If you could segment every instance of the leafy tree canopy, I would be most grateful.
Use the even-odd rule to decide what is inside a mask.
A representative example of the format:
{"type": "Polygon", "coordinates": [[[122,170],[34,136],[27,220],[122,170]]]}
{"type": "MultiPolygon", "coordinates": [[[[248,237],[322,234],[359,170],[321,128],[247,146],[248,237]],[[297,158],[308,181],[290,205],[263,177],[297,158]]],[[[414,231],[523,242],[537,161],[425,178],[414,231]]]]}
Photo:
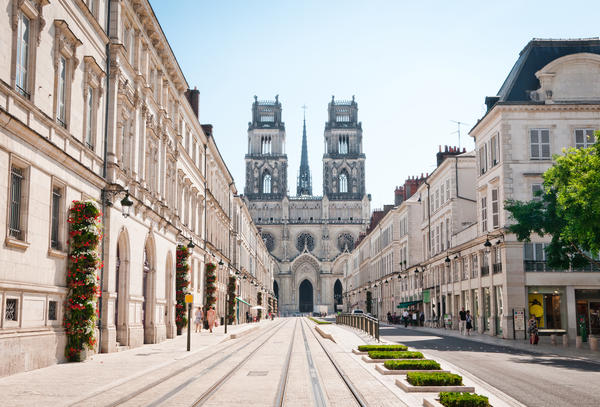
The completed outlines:
{"type": "Polygon", "coordinates": [[[568,268],[571,264],[575,269],[591,263],[600,266],[597,259],[600,251],[600,142],[588,148],[563,150],[563,155],[554,156],[556,163],[543,174],[543,189],[532,201],[526,202],[511,200],[506,201],[505,206],[515,223],[508,227],[509,231],[515,234],[519,241],[529,241],[532,233],[552,236],[552,240],[546,249],[546,256],[549,266],[557,268],[568,268]]]}

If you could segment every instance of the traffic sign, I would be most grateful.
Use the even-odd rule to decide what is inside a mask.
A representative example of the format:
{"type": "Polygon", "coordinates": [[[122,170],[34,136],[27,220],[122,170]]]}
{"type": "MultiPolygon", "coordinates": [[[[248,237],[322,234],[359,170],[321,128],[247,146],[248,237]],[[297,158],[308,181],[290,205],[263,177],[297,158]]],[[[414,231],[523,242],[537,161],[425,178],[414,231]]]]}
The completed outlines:
{"type": "Polygon", "coordinates": [[[193,295],[191,294],[186,294],[185,297],[185,303],[193,303],[193,295]]]}

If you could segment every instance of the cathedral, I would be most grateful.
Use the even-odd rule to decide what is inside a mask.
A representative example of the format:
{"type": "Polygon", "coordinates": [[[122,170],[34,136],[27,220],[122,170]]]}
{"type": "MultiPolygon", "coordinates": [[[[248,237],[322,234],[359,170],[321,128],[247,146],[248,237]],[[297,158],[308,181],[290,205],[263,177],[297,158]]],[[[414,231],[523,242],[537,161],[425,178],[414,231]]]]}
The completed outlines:
{"type": "Polygon", "coordinates": [[[362,147],[362,123],[358,121],[358,108],[355,99],[342,101],[332,98],[328,105],[328,117],[324,132],[325,149],[323,157],[323,196],[314,195],[308,157],[306,122],[304,118],[302,138],[301,160],[294,197],[289,195],[285,124],[282,120],[282,106],[278,97],[269,101],[258,100],[255,95],[252,107],[252,119],[248,128],[248,151],[245,157],[246,169],[245,197],[251,216],[260,229],[262,238],[276,262],[277,268],[274,273],[274,290],[282,315],[298,312],[327,311],[331,313],[342,307],[342,293],[347,290],[342,285],[348,254],[353,248],[360,234],[365,231],[370,215],[370,195],[366,194],[365,183],[365,157],[362,147]]]}

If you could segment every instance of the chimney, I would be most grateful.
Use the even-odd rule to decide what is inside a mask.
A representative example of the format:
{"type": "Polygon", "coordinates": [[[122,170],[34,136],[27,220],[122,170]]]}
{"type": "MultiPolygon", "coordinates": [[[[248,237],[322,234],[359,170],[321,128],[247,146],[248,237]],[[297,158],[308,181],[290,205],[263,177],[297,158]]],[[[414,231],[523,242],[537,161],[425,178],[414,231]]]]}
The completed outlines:
{"type": "Polygon", "coordinates": [[[447,146],[446,144],[444,151],[445,152],[439,151],[436,155],[437,166],[439,167],[446,158],[458,155],[466,151],[464,148],[462,152],[459,147],[453,146],[447,146]]]}
{"type": "Polygon", "coordinates": [[[212,124],[201,124],[202,129],[207,137],[212,137],[213,128],[212,124]]]}
{"type": "Polygon", "coordinates": [[[193,90],[189,89],[185,91],[185,95],[197,118],[199,118],[199,93],[200,93],[196,86],[193,90]]]}
{"type": "Polygon", "coordinates": [[[404,200],[404,187],[401,187],[397,186],[394,192],[394,205],[397,206],[401,204],[404,200]]]}

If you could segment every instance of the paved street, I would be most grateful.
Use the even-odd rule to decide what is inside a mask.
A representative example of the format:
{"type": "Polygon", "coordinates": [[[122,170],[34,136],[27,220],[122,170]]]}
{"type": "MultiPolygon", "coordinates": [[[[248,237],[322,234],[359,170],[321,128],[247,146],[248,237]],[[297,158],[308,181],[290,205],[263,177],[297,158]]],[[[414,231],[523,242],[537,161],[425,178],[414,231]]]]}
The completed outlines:
{"type": "Polygon", "coordinates": [[[442,330],[438,336],[420,329],[382,326],[381,331],[382,338],[391,342],[399,342],[426,352],[432,356],[446,361],[476,376],[484,381],[510,395],[527,406],[600,406],[600,358],[596,362],[555,355],[548,355],[526,350],[521,350],[444,335],[442,330]]]}

